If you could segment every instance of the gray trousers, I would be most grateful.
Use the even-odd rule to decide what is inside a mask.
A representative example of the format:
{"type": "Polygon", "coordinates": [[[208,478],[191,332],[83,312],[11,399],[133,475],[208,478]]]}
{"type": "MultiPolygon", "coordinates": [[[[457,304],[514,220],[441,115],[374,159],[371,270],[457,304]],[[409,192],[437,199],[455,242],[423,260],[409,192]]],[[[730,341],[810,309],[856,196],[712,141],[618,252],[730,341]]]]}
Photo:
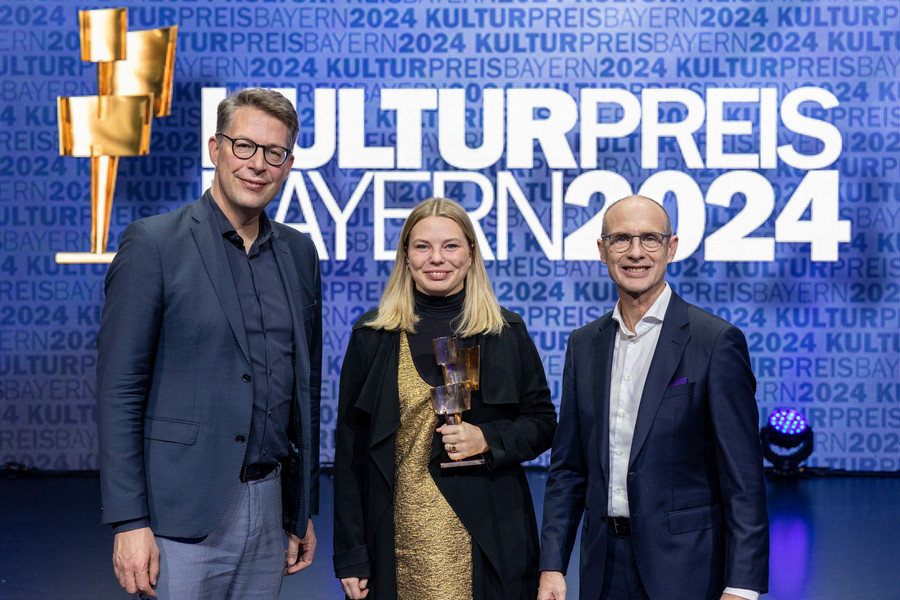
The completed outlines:
{"type": "Polygon", "coordinates": [[[160,551],[160,573],[156,589],[158,600],[277,600],[281,588],[285,563],[280,474],[279,468],[262,479],[240,484],[227,512],[218,526],[208,537],[198,540],[175,539],[157,536],[156,540],[160,551]]]}

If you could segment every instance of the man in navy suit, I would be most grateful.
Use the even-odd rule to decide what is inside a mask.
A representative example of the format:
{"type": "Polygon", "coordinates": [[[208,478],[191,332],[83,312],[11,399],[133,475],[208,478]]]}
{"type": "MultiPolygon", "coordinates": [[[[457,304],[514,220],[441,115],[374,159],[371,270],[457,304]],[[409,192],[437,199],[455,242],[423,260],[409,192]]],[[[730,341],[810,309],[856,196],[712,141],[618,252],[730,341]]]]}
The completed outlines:
{"type": "Polygon", "coordinates": [[[317,251],[309,238],[286,226],[269,220],[264,211],[290,173],[299,126],[296,110],[282,94],[258,88],[240,91],[219,103],[216,134],[208,140],[209,155],[216,168],[211,188],[198,201],[170,212],[129,224],[105,280],[106,297],[98,339],[98,387],[102,520],[114,527],[114,570],[125,591],[163,598],[218,599],[277,599],[283,577],[309,565],[317,544],[310,515],[317,514],[320,380],[321,376],[321,286],[317,251]]]}
{"type": "Polygon", "coordinates": [[[581,599],[628,600],[754,600],[768,588],[768,523],[755,387],[746,341],[741,331],[727,322],[682,300],[664,281],[666,266],[674,258],[678,242],[663,206],[645,197],[632,196],[613,203],[604,216],[599,252],[619,293],[616,309],[572,333],[567,348],[560,413],[544,500],[539,600],[563,600],[567,591],[564,578],[580,519],[584,518],[581,533],[580,595],[581,599]]]}

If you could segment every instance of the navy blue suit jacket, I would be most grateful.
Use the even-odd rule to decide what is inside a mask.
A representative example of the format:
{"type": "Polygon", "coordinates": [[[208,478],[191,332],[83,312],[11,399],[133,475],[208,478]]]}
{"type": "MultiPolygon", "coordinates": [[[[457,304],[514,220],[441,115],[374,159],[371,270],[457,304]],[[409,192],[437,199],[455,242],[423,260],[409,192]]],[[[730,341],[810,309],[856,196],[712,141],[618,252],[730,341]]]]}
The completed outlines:
{"type": "MultiPolygon", "coordinates": [[[[627,479],[633,546],[639,573],[651,600],[691,600],[718,599],[726,586],[766,592],[768,575],[768,523],[755,387],[746,341],[741,331],[727,322],[682,300],[673,292],[638,409],[627,479]]],[[[609,391],[617,324],[610,313],[572,333],[567,346],[559,425],[553,445],[543,512],[541,570],[565,572],[583,513],[580,576],[580,598],[599,598],[604,578],[606,550],[609,459],[609,391]]]]}
{"type": "MultiPolygon", "coordinates": [[[[225,514],[239,480],[250,431],[253,387],[245,327],[234,281],[207,191],[202,199],[169,213],[140,220],[128,225],[105,280],[106,296],[98,338],[98,388],[101,488],[104,524],[148,518],[156,535],[193,538],[209,535],[225,514]]],[[[310,238],[274,221],[272,241],[276,262],[284,284],[293,324],[295,379],[289,436],[292,453],[283,467],[284,528],[303,537],[310,516],[318,510],[319,411],[321,370],[321,288],[318,256],[310,238]]]]}

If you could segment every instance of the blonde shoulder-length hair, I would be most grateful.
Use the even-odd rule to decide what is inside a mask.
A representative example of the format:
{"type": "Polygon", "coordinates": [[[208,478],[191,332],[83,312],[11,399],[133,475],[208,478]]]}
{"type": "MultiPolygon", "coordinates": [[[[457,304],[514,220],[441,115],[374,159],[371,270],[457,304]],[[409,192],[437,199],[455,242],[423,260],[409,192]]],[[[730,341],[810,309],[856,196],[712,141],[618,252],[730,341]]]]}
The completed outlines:
{"type": "Polygon", "coordinates": [[[370,328],[389,330],[400,330],[415,333],[419,318],[416,314],[414,296],[415,284],[407,265],[408,246],[412,229],[422,220],[429,217],[446,217],[458,224],[464,233],[472,254],[472,262],[465,276],[465,297],[461,314],[452,325],[456,334],[465,337],[480,334],[498,334],[506,324],[498,302],[491,285],[476,241],[475,230],[465,210],[455,201],[444,198],[431,198],[423,201],[414,208],[402,227],[394,265],[381,299],[376,317],[365,324],[370,328]]]}

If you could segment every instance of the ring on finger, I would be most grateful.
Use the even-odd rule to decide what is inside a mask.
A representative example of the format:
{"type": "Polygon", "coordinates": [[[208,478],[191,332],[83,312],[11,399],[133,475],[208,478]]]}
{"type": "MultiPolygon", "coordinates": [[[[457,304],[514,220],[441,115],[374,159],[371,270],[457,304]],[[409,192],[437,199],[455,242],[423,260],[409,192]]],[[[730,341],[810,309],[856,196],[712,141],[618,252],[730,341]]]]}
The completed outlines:
{"type": "Polygon", "coordinates": [[[450,444],[449,448],[449,452],[454,453],[458,452],[457,451],[457,448],[455,444],[450,444]]]}

